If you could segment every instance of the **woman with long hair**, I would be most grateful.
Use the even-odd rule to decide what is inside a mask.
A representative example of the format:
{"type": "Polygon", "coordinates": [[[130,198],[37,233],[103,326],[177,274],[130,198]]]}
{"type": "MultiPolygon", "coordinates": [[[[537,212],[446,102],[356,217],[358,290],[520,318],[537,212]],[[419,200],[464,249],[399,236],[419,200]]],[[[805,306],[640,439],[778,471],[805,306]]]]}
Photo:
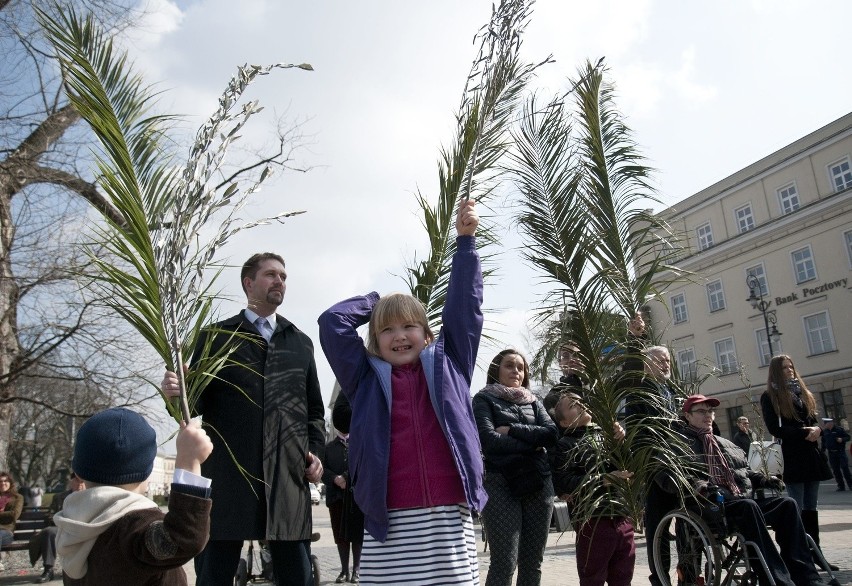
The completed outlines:
{"type": "Polygon", "coordinates": [[[819,544],[818,494],[820,481],[830,479],[832,475],[820,450],[819,441],[822,431],[818,424],[815,398],[797,371],[791,356],[781,354],[770,360],[767,388],[761,397],[761,405],[764,422],[769,432],[781,441],[784,469],[783,477],[788,495],[797,502],[806,532],[819,544]]]}
{"type": "Polygon", "coordinates": [[[557,428],[542,404],[529,389],[529,369],[526,359],[516,350],[508,349],[501,352],[492,360],[487,373],[486,386],[473,398],[473,408],[485,463],[484,485],[489,499],[481,513],[491,550],[491,562],[485,586],[509,586],[514,570],[518,568],[517,585],[522,586],[540,585],[542,561],[552,513],[554,492],[546,449],[554,446],[558,438],[557,428]]]}
{"type": "MultiPolygon", "coordinates": [[[[17,492],[16,484],[10,474],[4,471],[0,473],[0,552],[3,546],[12,543],[15,524],[20,516],[24,505],[24,499],[22,495],[17,492]]],[[[0,570],[2,570],[2,562],[0,562],[0,570]]]]}

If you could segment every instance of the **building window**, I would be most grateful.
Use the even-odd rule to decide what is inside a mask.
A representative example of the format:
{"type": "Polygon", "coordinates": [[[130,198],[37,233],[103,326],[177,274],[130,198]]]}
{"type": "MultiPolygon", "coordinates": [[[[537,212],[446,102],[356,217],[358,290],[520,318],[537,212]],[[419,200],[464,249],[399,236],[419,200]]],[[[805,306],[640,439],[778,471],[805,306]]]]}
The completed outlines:
{"type": "Polygon", "coordinates": [[[683,382],[692,382],[697,380],[697,362],[693,348],[688,348],[677,351],[677,364],[680,377],[683,382]]]}
{"type": "Polygon", "coordinates": [[[797,284],[812,280],[816,278],[816,270],[810,246],[805,247],[791,252],[792,261],[797,284]]]}
{"type": "Polygon", "coordinates": [[[722,374],[730,374],[737,371],[737,360],[733,338],[731,337],[714,342],[717,364],[722,374]]]}
{"type": "Polygon", "coordinates": [[[781,213],[785,215],[793,212],[799,209],[800,205],[800,201],[795,184],[792,183],[777,190],[781,209],[781,213]]]}
{"type": "Polygon", "coordinates": [[[688,321],[688,312],[684,292],[671,297],[671,305],[675,324],[683,323],[688,321]]]}
{"type": "Polygon", "coordinates": [[[755,223],[752,211],[751,204],[749,203],[734,210],[734,213],[739,233],[747,232],[755,227],[755,223]]]}
{"type": "Polygon", "coordinates": [[[724,293],[721,280],[714,280],[706,285],[710,311],[713,312],[724,310],[726,306],[725,303],[724,293]]]}
{"type": "Polygon", "coordinates": [[[852,268],[852,230],[851,230],[844,233],[845,246],[848,257],[849,258],[850,268],[852,268]]]}
{"type": "Polygon", "coordinates": [[[841,390],[832,390],[821,393],[823,405],[823,412],[825,417],[831,417],[838,421],[846,418],[845,407],[843,401],[841,390]]]}
{"type": "Polygon", "coordinates": [[[708,222],[696,228],[699,250],[704,250],[712,247],[714,243],[711,225],[708,222]]]}
{"type": "Polygon", "coordinates": [[[746,275],[747,279],[752,276],[756,278],[760,287],[760,291],[754,293],[765,296],[768,296],[769,292],[764,264],[762,263],[746,268],[746,275]]]}
{"type": "MultiPolygon", "coordinates": [[[[768,366],[772,356],[771,356],[765,327],[755,331],[759,361],[760,366],[768,366]]],[[[776,340],[773,340],[773,348],[774,356],[783,353],[780,339],[776,340]]]]}
{"type": "Polygon", "coordinates": [[[737,421],[740,417],[744,415],[743,406],[735,406],[727,408],[727,412],[730,432],[730,437],[732,440],[734,435],[738,430],[737,421]]]}
{"type": "Polygon", "coordinates": [[[829,166],[832,183],[836,192],[842,191],[851,187],[852,187],[852,169],[849,158],[847,158],[829,166]]]}
{"type": "Polygon", "coordinates": [[[827,310],[813,315],[803,317],[803,319],[806,336],[808,343],[810,354],[815,355],[833,351],[836,350],[829,318],[827,310]]]}

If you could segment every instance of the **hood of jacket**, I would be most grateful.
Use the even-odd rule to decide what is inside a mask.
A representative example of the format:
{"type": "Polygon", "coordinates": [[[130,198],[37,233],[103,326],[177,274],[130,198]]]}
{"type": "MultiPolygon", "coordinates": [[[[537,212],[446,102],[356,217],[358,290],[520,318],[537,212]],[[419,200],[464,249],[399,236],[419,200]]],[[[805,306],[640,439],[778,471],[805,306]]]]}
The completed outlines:
{"type": "Polygon", "coordinates": [[[54,522],[58,529],[56,538],[57,552],[63,559],[63,569],[72,579],[80,579],[87,574],[88,567],[87,558],[97,538],[111,526],[116,520],[133,511],[158,507],[155,503],[143,495],[112,486],[99,486],[70,494],[64,501],[62,510],[54,515],[54,522]]]}

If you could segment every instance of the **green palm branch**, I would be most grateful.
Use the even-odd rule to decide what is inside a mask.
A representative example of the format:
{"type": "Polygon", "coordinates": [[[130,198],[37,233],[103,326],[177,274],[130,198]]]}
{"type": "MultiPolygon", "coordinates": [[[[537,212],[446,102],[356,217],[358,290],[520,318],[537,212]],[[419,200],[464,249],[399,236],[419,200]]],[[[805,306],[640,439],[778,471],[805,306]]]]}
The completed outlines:
{"type": "Polygon", "coordinates": [[[560,346],[569,339],[578,346],[591,392],[584,399],[595,421],[603,429],[603,441],[597,446],[599,470],[589,478],[601,478],[611,469],[632,471],[636,477],[630,482],[613,480],[605,490],[584,490],[574,505],[579,522],[589,519],[612,494],[628,505],[632,518],[641,520],[642,496],[652,478],[660,471],[672,472],[680,489],[686,491],[688,473],[680,439],[665,420],[656,425],[628,426],[625,442],[615,441],[613,427],[626,400],[658,401],[657,395],[623,382],[619,374],[622,364],[638,350],[624,345],[625,323],[655,292],[655,275],[678,272],[671,264],[672,252],[661,244],[671,234],[665,225],[636,207],[654,197],[647,178],[651,175],[615,106],[612,86],[604,82],[605,68],[587,62],[572,85],[575,103],[570,111],[562,100],[541,104],[537,95],[530,98],[514,132],[516,145],[510,159],[521,202],[517,218],[524,241],[523,256],[551,287],[535,317],[544,340],[532,363],[544,377],[560,346]]]}
{"type": "Polygon", "coordinates": [[[98,183],[122,219],[119,223],[104,215],[105,225],[94,230],[97,241],[110,253],[105,256],[89,253],[98,276],[93,284],[108,305],[136,329],[180,379],[181,404],[165,403],[176,420],[187,420],[202,389],[229,362],[232,346],[215,353],[206,344],[192,371],[184,375],[184,358],[193,352],[205,326],[210,323],[215,301],[213,286],[220,269],[215,255],[234,234],[266,222],[277,221],[302,212],[287,212],[259,220],[245,221],[238,214],[271,173],[269,166],[245,186],[233,180],[219,187],[214,179],[226,164],[227,151],[251,117],[262,110],[256,101],[241,103],[240,98],[251,81],[278,68],[313,69],[308,65],[241,66],[221,96],[218,108],[199,130],[184,164],[178,161],[167,135],[175,118],[169,115],[153,114],[157,93],[144,81],[91,16],[81,17],[72,8],[54,17],[40,10],[39,18],[53,46],[61,68],[68,98],[98,138],[100,149],[94,153],[99,176],[98,183]]]}
{"type": "MultiPolygon", "coordinates": [[[[438,164],[439,186],[438,201],[432,206],[428,197],[418,191],[417,202],[422,213],[422,224],[429,236],[429,251],[421,261],[415,257],[406,269],[405,276],[411,293],[425,305],[430,325],[437,331],[449,281],[450,261],[455,249],[455,240],[452,235],[456,208],[460,199],[473,198],[485,204],[493,194],[502,173],[498,163],[511,145],[509,129],[526,84],[538,65],[524,64],[519,57],[522,35],[531,15],[530,3],[520,0],[503,0],[492,12],[491,20],[475,36],[474,43],[478,43],[478,51],[466,81],[456,119],[456,136],[451,147],[442,149],[438,164]]],[[[493,232],[480,208],[483,219],[478,231],[477,245],[480,249],[494,241],[493,232]]],[[[486,279],[495,272],[489,265],[490,255],[483,255],[483,275],[486,279]]]]}

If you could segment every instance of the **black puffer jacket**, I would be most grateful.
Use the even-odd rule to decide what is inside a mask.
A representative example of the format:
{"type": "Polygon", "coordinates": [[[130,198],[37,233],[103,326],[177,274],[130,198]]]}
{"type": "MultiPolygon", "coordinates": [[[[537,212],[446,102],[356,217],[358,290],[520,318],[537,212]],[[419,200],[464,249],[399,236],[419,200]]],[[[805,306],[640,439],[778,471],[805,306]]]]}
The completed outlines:
{"type": "MultiPolygon", "coordinates": [[[[743,496],[750,497],[752,488],[762,488],[769,485],[770,479],[760,472],[754,471],[749,468],[746,456],[742,450],[731,441],[719,436],[714,436],[733,474],[735,481],[743,496]]],[[[678,429],[683,435],[687,445],[691,450],[691,454],[685,455],[692,459],[694,476],[690,479],[693,489],[697,492],[701,492],[709,483],[709,472],[705,461],[703,440],[695,430],[682,422],[678,422],[678,429]]],[[[657,476],[656,480],[664,489],[670,492],[676,492],[676,487],[668,475],[662,474],[657,476]]],[[[730,498],[731,494],[726,494],[726,498],[730,498]]]]}
{"type": "Polygon", "coordinates": [[[473,409],[483,453],[486,472],[501,472],[521,455],[535,459],[539,471],[543,476],[550,477],[550,470],[546,449],[554,447],[558,438],[558,429],[539,400],[527,405],[518,405],[481,391],[473,399],[473,409]],[[499,434],[495,429],[502,426],[509,426],[509,435],[499,434]]]}

